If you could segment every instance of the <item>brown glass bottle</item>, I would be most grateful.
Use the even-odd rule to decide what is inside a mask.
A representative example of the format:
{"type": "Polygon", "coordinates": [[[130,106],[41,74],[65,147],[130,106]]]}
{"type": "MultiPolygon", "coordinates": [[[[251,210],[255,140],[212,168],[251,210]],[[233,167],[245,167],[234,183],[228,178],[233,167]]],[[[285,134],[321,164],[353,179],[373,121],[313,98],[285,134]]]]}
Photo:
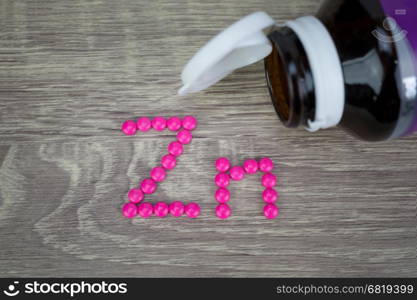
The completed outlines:
{"type": "MultiPolygon", "coordinates": [[[[364,140],[376,141],[399,137],[409,134],[417,129],[417,103],[416,86],[417,68],[415,42],[415,32],[409,28],[402,28],[410,24],[407,20],[415,15],[417,8],[408,0],[397,1],[399,9],[407,8],[409,15],[398,15],[393,20],[392,3],[382,0],[329,0],[324,2],[316,16],[328,32],[336,50],[343,79],[343,107],[338,125],[364,140]]],[[[314,69],[328,62],[315,60],[315,65],[311,65],[312,48],[307,48],[305,38],[291,26],[281,26],[274,29],[268,36],[273,46],[273,51],[265,60],[265,69],[268,86],[273,103],[279,117],[287,127],[296,127],[300,125],[307,127],[317,116],[317,105],[320,104],[322,110],[331,104],[329,97],[325,100],[317,92],[317,73],[314,69]]],[[[326,78],[321,78],[321,89],[325,91],[326,78]]],[[[329,76],[328,80],[332,80],[332,72],[322,73],[322,77],[329,76]]],[[[326,113],[331,114],[330,108],[326,113]]]]}

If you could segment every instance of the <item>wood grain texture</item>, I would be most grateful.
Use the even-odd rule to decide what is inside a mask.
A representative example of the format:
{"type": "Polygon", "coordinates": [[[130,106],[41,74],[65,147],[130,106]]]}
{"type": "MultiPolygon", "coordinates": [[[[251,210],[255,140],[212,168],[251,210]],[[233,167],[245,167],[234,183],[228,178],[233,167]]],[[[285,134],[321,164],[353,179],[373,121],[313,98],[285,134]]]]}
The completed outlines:
{"type": "Polygon", "coordinates": [[[132,0],[108,1],[20,1],[2,0],[0,4],[0,276],[194,276],[269,276],[416,276],[417,136],[375,144],[358,141],[336,128],[312,134],[301,129],[287,130],[278,122],[267,93],[261,62],[238,71],[207,91],[182,98],[176,96],[182,67],[198,48],[212,36],[239,17],[256,10],[266,10],[279,22],[315,12],[319,4],[316,0],[279,1],[275,0],[146,1],[132,0]],[[176,168],[149,201],[196,201],[202,205],[203,215],[198,220],[174,219],[126,220],[120,217],[119,209],[129,188],[136,184],[156,163],[173,137],[169,132],[143,134],[132,137],[123,136],[119,131],[120,123],[126,119],[157,114],[166,116],[192,114],[199,118],[200,124],[192,144],[187,147],[176,168]],[[278,164],[281,217],[269,222],[261,216],[262,205],[259,175],[232,185],[233,218],[221,222],[213,216],[214,206],[213,161],[221,155],[230,156],[234,163],[242,163],[245,158],[271,156],[278,164]]]}

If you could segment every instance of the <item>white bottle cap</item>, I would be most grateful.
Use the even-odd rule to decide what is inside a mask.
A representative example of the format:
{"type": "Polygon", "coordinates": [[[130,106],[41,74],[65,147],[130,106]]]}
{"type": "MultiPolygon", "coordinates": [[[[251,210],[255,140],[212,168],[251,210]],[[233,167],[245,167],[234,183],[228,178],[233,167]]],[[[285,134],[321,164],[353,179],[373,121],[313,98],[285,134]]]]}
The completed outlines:
{"type": "MultiPolygon", "coordinates": [[[[214,84],[235,70],[261,60],[271,53],[272,45],[264,33],[264,29],[276,23],[270,16],[263,12],[255,12],[241,19],[230,26],[213,38],[192,57],[183,70],[181,75],[183,86],[179,89],[178,94],[183,95],[194,92],[200,91],[214,84]]],[[[336,126],[340,121],[343,114],[345,97],[343,72],[337,50],[331,36],[320,20],[312,16],[306,16],[286,23],[297,35],[306,52],[312,72],[315,90],[315,120],[308,120],[306,128],[309,132],[336,126]]]]}
{"type": "Polygon", "coordinates": [[[183,86],[179,89],[178,94],[183,95],[202,90],[214,84],[235,70],[258,61],[266,57],[272,51],[272,47],[269,41],[263,32],[264,29],[276,23],[270,16],[263,12],[255,12],[241,19],[230,26],[213,38],[194,55],[184,68],[181,75],[183,86]]]}
{"type": "Polygon", "coordinates": [[[315,116],[314,120],[308,120],[306,129],[310,131],[315,131],[332,127],[337,125],[341,120],[343,115],[345,98],[344,78],[340,59],[335,45],[332,38],[324,25],[316,17],[310,16],[305,16],[292,21],[287,22],[286,26],[290,27],[297,35],[301,42],[307,55],[313,77],[315,90],[315,116]]]}

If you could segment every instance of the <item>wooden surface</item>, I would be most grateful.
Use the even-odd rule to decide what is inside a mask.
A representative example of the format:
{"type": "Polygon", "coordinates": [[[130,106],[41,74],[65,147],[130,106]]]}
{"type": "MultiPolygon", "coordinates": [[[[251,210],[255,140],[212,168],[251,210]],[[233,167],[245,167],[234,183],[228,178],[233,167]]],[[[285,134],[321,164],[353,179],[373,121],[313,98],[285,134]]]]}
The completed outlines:
{"type": "Polygon", "coordinates": [[[261,62],[241,70],[204,92],[182,98],[177,96],[182,67],[198,48],[212,36],[239,17],[256,10],[265,10],[279,22],[315,12],[320,2],[313,0],[280,1],[276,0],[172,1],[22,1],[2,0],[0,4],[0,276],[7,276],[274,276],[416,276],[416,230],[417,136],[376,144],[358,141],[336,128],[312,134],[302,129],[290,130],[283,127],[277,119],[268,96],[261,62]],[[187,146],[178,166],[149,201],[196,201],[202,205],[203,215],[198,219],[136,219],[132,221],[121,218],[119,209],[126,197],[126,191],[149,173],[174,136],[168,132],[143,134],[132,137],[123,136],[118,129],[123,120],[140,116],[197,115],[200,124],[192,144],[187,146]],[[237,164],[248,158],[272,157],[278,165],[281,217],[271,222],[263,218],[259,176],[253,176],[232,186],[233,217],[225,222],[214,218],[214,160],[221,155],[229,156],[237,164]]]}

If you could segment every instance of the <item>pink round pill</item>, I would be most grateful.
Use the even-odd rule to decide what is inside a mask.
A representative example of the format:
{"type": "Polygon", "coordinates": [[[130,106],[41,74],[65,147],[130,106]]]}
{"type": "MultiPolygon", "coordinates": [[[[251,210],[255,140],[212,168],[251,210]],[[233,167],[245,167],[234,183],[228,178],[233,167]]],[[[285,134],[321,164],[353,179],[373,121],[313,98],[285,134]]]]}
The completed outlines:
{"type": "Polygon", "coordinates": [[[215,184],[219,187],[226,187],[228,186],[230,182],[230,178],[228,174],[226,173],[218,173],[215,177],[214,182],[215,180],[215,184]]]}
{"type": "Polygon", "coordinates": [[[217,159],[215,163],[216,169],[220,172],[225,172],[229,170],[230,166],[231,165],[229,160],[228,159],[224,157],[221,157],[217,159]]]}
{"type": "Polygon", "coordinates": [[[179,217],[183,215],[184,213],[185,207],[183,203],[179,201],[173,201],[169,206],[169,211],[171,215],[175,217],[179,217]]]}
{"type": "Polygon", "coordinates": [[[188,144],[190,143],[192,139],[192,135],[190,131],[186,130],[182,130],[177,133],[177,140],[182,144],[188,144]]]}
{"type": "Polygon", "coordinates": [[[249,174],[255,174],[258,170],[258,162],[254,159],[248,159],[250,160],[246,160],[243,165],[245,172],[249,174]]]}
{"type": "Polygon", "coordinates": [[[152,128],[158,131],[163,131],[166,127],[166,120],[162,117],[157,116],[159,117],[154,117],[151,122],[152,124],[152,128]]]}
{"type": "Polygon", "coordinates": [[[163,218],[167,216],[169,212],[169,207],[167,203],[163,202],[157,202],[154,206],[154,214],[158,217],[159,217],[163,218]]]}
{"type": "Polygon", "coordinates": [[[145,179],[141,182],[140,187],[143,193],[147,194],[151,194],[155,192],[157,188],[157,186],[156,182],[152,179],[145,179]]]}
{"type": "Polygon", "coordinates": [[[128,218],[132,218],[136,216],[137,212],[137,208],[135,204],[130,202],[126,203],[122,206],[122,213],[124,217],[128,218]]]}
{"type": "Polygon", "coordinates": [[[161,164],[165,169],[170,170],[174,168],[175,168],[177,162],[175,156],[170,154],[167,154],[161,158],[161,164]]]}
{"type": "Polygon", "coordinates": [[[184,129],[192,131],[193,130],[197,127],[197,119],[192,116],[185,116],[182,121],[182,124],[184,129]]]}
{"type": "Polygon", "coordinates": [[[182,126],[182,122],[180,118],[176,117],[172,117],[167,120],[167,126],[170,131],[175,131],[179,130],[182,126]]]}
{"type": "Polygon", "coordinates": [[[138,203],[143,200],[144,196],[144,195],[141,189],[137,188],[132,188],[128,193],[128,197],[130,201],[130,202],[134,203],[138,203]]]}
{"type": "Polygon", "coordinates": [[[137,120],[137,126],[138,130],[142,132],[146,132],[150,130],[152,126],[151,121],[149,118],[145,117],[142,117],[137,120]]]}
{"type": "Polygon", "coordinates": [[[173,155],[176,156],[180,156],[183,152],[183,146],[180,142],[176,141],[172,142],[168,145],[168,152],[173,155]]]}
{"type": "Polygon", "coordinates": [[[230,191],[228,189],[224,188],[218,188],[215,193],[215,199],[220,203],[225,203],[229,201],[230,199],[230,191]]]}
{"type": "Polygon", "coordinates": [[[274,204],[266,204],[263,209],[264,216],[268,219],[272,219],[276,218],[279,214],[279,208],[274,204]]]}
{"type": "Polygon", "coordinates": [[[263,191],[262,195],[263,199],[266,203],[275,203],[279,197],[279,194],[275,189],[271,188],[267,188],[263,191]]]}
{"type": "Polygon", "coordinates": [[[235,166],[230,169],[230,177],[234,180],[239,181],[243,179],[245,175],[245,173],[244,169],[240,166],[235,166]]]}
{"type": "Polygon", "coordinates": [[[201,210],[199,205],[196,203],[190,203],[186,205],[184,209],[186,215],[190,218],[197,218],[200,214],[201,210]]]}
{"type": "Polygon", "coordinates": [[[216,216],[221,219],[226,219],[230,217],[232,212],[230,206],[224,203],[218,205],[215,210],[216,216]]]}
{"type": "Polygon", "coordinates": [[[126,120],[122,125],[121,129],[124,134],[129,135],[134,135],[136,133],[137,129],[136,123],[135,122],[131,120],[126,120]]]}
{"type": "Polygon", "coordinates": [[[162,167],[155,167],[151,170],[150,174],[151,178],[156,182],[161,182],[165,180],[166,176],[166,172],[164,168],[162,167]]]}
{"type": "Polygon", "coordinates": [[[140,203],[137,209],[137,212],[141,217],[146,218],[147,218],[153,215],[153,208],[152,204],[147,202],[140,203]]]}
{"type": "Polygon", "coordinates": [[[277,178],[274,174],[270,173],[265,173],[262,177],[261,182],[262,180],[262,185],[267,188],[271,188],[275,186],[277,182],[277,178]]]}
{"type": "Polygon", "coordinates": [[[274,167],[273,161],[269,158],[264,158],[260,159],[259,163],[258,163],[260,171],[265,172],[271,172],[274,167]]]}

